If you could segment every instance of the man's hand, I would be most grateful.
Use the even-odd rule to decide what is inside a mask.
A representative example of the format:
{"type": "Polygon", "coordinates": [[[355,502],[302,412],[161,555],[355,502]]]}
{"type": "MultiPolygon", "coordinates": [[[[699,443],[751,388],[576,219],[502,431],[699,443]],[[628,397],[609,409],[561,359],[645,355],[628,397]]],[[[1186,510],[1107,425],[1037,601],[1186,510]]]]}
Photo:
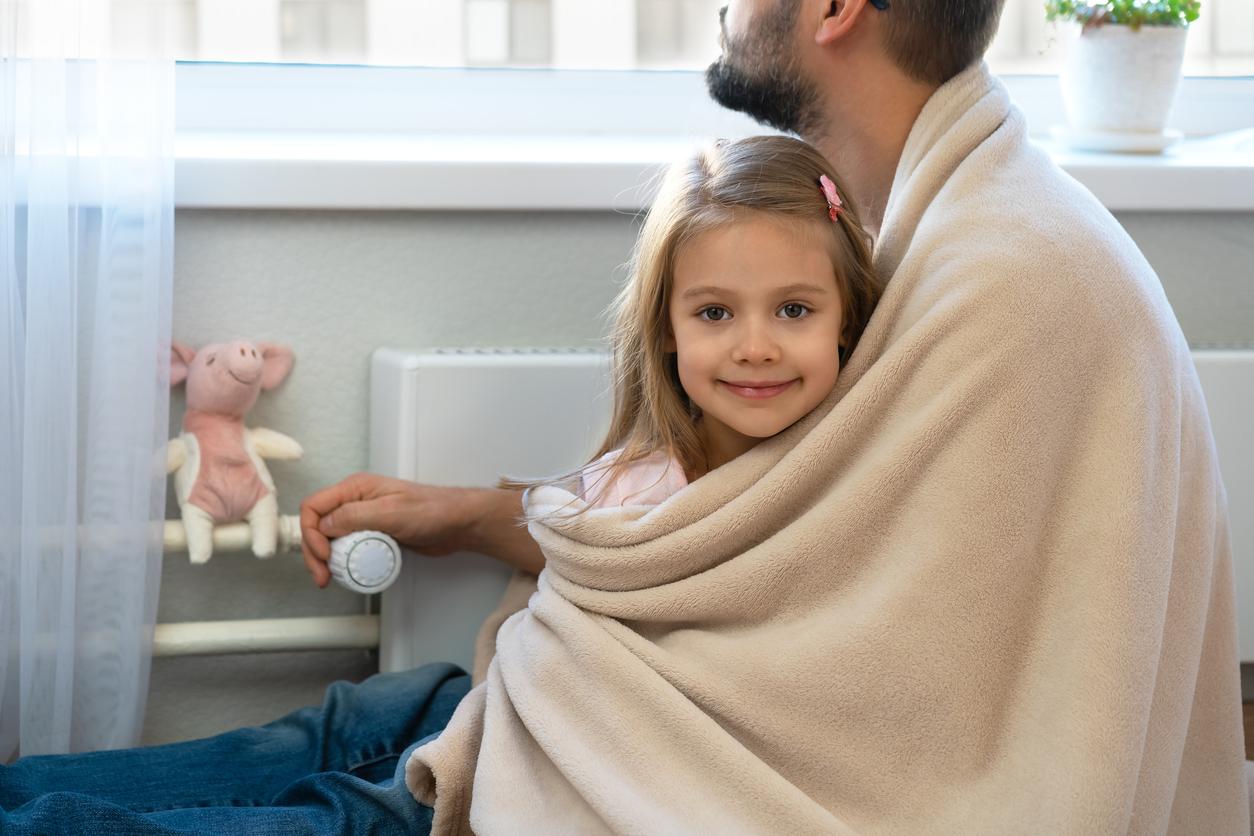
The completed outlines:
{"type": "Polygon", "coordinates": [[[326,564],[330,556],[329,540],[359,530],[375,530],[391,535],[403,546],[426,555],[443,555],[471,548],[470,533],[482,514],[475,497],[482,492],[471,489],[429,486],[368,473],[358,473],[307,497],[300,505],[300,520],[304,561],[316,584],[324,589],[330,581],[330,572],[326,564]]]}

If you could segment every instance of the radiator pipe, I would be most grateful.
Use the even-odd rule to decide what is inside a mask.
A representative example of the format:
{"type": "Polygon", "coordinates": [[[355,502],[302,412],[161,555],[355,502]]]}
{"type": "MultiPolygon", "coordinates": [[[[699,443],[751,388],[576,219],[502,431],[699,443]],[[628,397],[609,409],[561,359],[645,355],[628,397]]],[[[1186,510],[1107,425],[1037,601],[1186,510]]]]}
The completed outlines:
{"type": "MultiPolygon", "coordinates": [[[[213,532],[213,543],[215,552],[245,551],[251,549],[252,537],[249,525],[244,522],[216,525],[213,532]]],[[[301,541],[299,515],[281,515],[278,519],[278,549],[283,552],[300,550],[301,541]]],[[[164,554],[185,553],[187,549],[187,536],[182,520],[169,520],[164,523],[164,554]]]]}
{"type": "MultiPolygon", "coordinates": [[[[378,615],[357,615],[167,623],[155,625],[153,657],[379,648],[380,620],[378,615]]],[[[362,593],[377,593],[391,585],[399,574],[402,554],[395,541],[380,532],[359,531],[332,541],[332,555],[329,564],[333,577],[341,586],[362,593]]],[[[215,526],[212,539],[215,551],[245,551],[251,549],[253,535],[247,522],[215,526]]],[[[280,552],[299,551],[301,542],[299,517],[295,515],[279,516],[277,545],[280,552]]],[[[168,555],[186,552],[187,538],[182,520],[169,520],[164,522],[164,553],[168,555]]]]}
{"type": "Polygon", "coordinates": [[[153,647],[153,657],[255,653],[259,652],[361,649],[376,649],[380,640],[380,618],[376,615],[314,617],[169,623],[156,625],[153,647]]]}

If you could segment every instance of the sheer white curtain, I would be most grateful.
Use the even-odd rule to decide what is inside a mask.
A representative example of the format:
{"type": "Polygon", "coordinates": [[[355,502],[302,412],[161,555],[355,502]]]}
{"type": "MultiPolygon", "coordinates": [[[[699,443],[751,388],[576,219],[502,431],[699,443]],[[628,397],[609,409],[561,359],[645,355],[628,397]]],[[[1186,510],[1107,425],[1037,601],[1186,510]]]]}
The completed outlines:
{"type": "Polygon", "coordinates": [[[0,0],[0,641],[0,762],[21,756],[135,745],[145,705],[159,581],[165,497],[164,446],[168,429],[168,371],[173,240],[173,129],[174,69],[165,26],[165,0],[0,0]]]}

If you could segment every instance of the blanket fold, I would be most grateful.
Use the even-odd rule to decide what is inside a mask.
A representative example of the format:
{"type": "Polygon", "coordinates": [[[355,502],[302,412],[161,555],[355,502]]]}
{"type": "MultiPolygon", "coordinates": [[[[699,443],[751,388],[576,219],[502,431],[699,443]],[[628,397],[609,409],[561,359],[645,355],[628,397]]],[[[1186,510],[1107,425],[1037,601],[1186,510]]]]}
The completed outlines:
{"type": "MultiPolygon", "coordinates": [[[[925,106],[907,142],[889,199],[875,263],[892,281],[831,397],[796,425],[689,486],[655,509],[597,509],[574,519],[530,526],[548,561],[530,601],[496,632],[496,657],[441,737],[417,750],[407,766],[408,786],[436,808],[436,833],[1248,833],[1232,575],[1224,496],[1204,404],[1188,349],[1154,273],[1109,213],[1028,141],[1023,120],[999,83],[980,65],[944,85],[925,106]]],[[[531,492],[531,509],[557,511],[573,497],[548,486],[531,492]]]]}

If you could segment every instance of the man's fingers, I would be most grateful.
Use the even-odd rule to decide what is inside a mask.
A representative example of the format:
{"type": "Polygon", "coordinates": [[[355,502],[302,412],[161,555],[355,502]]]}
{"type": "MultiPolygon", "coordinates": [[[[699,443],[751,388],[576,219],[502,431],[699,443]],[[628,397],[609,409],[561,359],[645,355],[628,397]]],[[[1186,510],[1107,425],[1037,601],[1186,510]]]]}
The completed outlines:
{"type": "Polygon", "coordinates": [[[307,507],[320,517],[332,511],[344,503],[368,498],[371,484],[367,474],[356,474],[310,495],[302,503],[302,510],[307,507]]]}
{"type": "Polygon", "coordinates": [[[313,556],[307,549],[304,553],[304,561],[307,568],[311,574],[316,585],[324,589],[328,584],[330,580],[330,573],[325,563],[313,556]]]}
{"type": "Polygon", "coordinates": [[[325,564],[330,555],[329,543],[317,529],[320,516],[303,502],[300,509],[301,545],[304,562],[317,585],[324,588],[329,581],[329,571],[325,564]]]}
{"type": "Polygon", "coordinates": [[[330,557],[330,547],[328,539],[318,528],[321,520],[344,502],[360,497],[363,487],[358,477],[350,477],[341,482],[319,491],[305,498],[300,507],[300,519],[302,552],[305,564],[319,587],[325,588],[331,579],[326,563],[330,557]]]}
{"type": "Polygon", "coordinates": [[[330,572],[325,563],[330,559],[330,539],[341,536],[362,528],[370,528],[369,501],[387,480],[374,474],[358,473],[306,497],[300,507],[300,518],[302,553],[306,565],[318,586],[324,587],[330,582],[330,572]]]}
{"type": "Polygon", "coordinates": [[[372,496],[380,478],[372,474],[360,473],[346,478],[340,482],[309,495],[302,502],[300,508],[300,522],[302,530],[302,540],[313,545],[315,556],[324,561],[329,559],[329,546],[325,538],[318,533],[319,522],[344,504],[368,498],[372,496]]]}
{"type": "Polygon", "coordinates": [[[322,516],[318,524],[318,533],[327,538],[341,537],[358,530],[379,528],[376,516],[370,513],[371,502],[366,502],[349,502],[322,516]]]}
{"type": "Polygon", "coordinates": [[[324,562],[329,559],[329,545],[325,537],[318,532],[318,525],[323,515],[328,509],[320,511],[317,504],[311,501],[316,495],[303,500],[300,507],[300,520],[302,551],[308,557],[313,556],[324,562]]]}

